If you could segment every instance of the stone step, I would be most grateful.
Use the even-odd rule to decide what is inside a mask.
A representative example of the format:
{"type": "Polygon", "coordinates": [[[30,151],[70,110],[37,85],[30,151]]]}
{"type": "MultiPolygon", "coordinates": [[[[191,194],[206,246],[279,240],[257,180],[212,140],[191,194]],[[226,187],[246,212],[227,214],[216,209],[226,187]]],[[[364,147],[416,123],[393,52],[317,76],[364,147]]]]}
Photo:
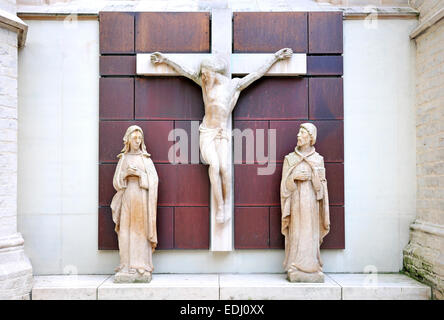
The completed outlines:
{"type": "Polygon", "coordinates": [[[431,288],[412,279],[402,274],[325,274],[325,283],[291,283],[287,281],[285,274],[154,274],[151,283],[122,284],[113,282],[113,275],[73,275],[35,276],[32,296],[32,300],[80,300],[84,299],[95,300],[123,299],[128,300],[134,299],[147,300],[290,300],[384,300],[410,299],[426,300],[431,298],[431,288]]]}

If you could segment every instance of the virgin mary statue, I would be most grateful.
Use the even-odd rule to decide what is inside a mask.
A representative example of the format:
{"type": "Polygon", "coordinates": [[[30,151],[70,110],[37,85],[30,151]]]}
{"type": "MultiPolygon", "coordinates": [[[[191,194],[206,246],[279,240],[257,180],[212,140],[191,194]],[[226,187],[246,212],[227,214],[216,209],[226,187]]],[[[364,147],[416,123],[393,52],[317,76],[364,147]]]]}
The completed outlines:
{"type": "Polygon", "coordinates": [[[124,147],[118,157],[119,159],[113,179],[113,185],[117,192],[114,196],[111,204],[112,216],[118,238],[120,257],[120,264],[116,271],[114,282],[150,282],[153,269],[152,256],[157,244],[156,220],[158,183],[158,176],[156,170],[144,143],[143,132],[139,126],[133,125],[128,128],[123,139],[124,147]]]}
{"type": "Polygon", "coordinates": [[[324,282],[324,276],[322,272],[322,264],[320,256],[320,245],[330,228],[328,192],[323,157],[318,154],[313,146],[316,141],[317,129],[312,123],[303,123],[300,128],[297,138],[297,145],[294,151],[285,156],[281,184],[281,207],[282,213],[281,230],[285,238],[285,251],[284,268],[287,273],[288,280],[292,282],[324,282]]]}

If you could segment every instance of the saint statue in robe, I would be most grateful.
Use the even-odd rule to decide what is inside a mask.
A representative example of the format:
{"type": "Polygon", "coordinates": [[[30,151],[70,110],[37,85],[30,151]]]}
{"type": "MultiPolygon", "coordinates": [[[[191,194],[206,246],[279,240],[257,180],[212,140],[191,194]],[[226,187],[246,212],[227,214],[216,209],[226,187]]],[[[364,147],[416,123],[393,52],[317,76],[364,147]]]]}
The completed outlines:
{"type": "Polygon", "coordinates": [[[123,138],[124,146],[118,157],[119,159],[113,179],[113,186],[117,192],[114,196],[111,203],[112,217],[115,224],[115,230],[118,236],[120,259],[120,264],[116,271],[114,282],[150,282],[153,269],[152,256],[157,244],[156,218],[158,189],[158,176],[152,160],[149,153],[147,153],[142,129],[138,126],[134,125],[128,128],[123,138]]]}
{"type": "Polygon", "coordinates": [[[285,257],[283,265],[290,282],[324,282],[324,276],[322,272],[322,263],[320,255],[320,245],[330,229],[328,191],[323,157],[316,152],[314,146],[316,141],[317,131],[316,127],[310,123],[303,123],[297,136],[297,145],[294,151],[285,156],[283,167],[280,193],[281,197],[281,210],[282,214],[281,227],[282,233],[285,237],[285,257]]]}

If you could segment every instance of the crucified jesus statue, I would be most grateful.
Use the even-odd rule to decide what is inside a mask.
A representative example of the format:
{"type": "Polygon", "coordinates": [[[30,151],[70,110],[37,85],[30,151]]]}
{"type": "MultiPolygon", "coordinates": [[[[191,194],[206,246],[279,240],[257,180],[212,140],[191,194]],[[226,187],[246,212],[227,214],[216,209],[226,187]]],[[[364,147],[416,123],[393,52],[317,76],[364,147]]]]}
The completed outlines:
{"type": "Polygon", "coordinates": [[[231,179],[228,160],[230,138],[227,133],[227,123],[239,97],[241,91],[260,78],[269,70],[274,63],[280,60],[290,58],[293,52],[290,48],[285,48],[278,51],[255,72],[249,74],[242,78],[232,78],[226,75],[227,66],[224,60],[216,56],[211,56],[201,61],[199,70],[192,70],[175,62],[159,52],[151,53],[151,62],[155,64],[164,63],[168,65],[180,74],[192,80],[202,87],[202,91],[205,110],[205,114],[199,129],[199,142],[202,158],[209,166],[209,176],[216,207],[216,223],[225,223],[224,207],[229,199],[231,188],[231,179]]]}

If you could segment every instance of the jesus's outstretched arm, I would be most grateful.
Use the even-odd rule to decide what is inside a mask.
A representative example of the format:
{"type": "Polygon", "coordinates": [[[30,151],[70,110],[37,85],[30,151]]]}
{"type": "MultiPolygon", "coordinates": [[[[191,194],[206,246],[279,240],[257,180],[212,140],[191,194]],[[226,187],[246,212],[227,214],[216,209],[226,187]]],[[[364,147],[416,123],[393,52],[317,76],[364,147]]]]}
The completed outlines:
{"type": "Polygon", "coordinates": [[[274,63],[280,60],[290,58],[293,52],[291,48],[283,48],[275,53],[273,56],[256,71],[251,73],[244,77],[240,79],[237,85],[237,90],[241,91],[260,78],[269,70],[274,63]]]}
{"type": "Polygon", "coordinates": [[[199,76],[199,72],[197,71],[191,70],[184,66],[178,64],[167,57],[163,54],[159,52],[155,52],[151,54],[151,62],[155,64],[162,63],[164,63],[172,67],[175,71],[184,76],[192,80],[198,84],[200,86],[202,85],[201,80],[199,76]]]}

